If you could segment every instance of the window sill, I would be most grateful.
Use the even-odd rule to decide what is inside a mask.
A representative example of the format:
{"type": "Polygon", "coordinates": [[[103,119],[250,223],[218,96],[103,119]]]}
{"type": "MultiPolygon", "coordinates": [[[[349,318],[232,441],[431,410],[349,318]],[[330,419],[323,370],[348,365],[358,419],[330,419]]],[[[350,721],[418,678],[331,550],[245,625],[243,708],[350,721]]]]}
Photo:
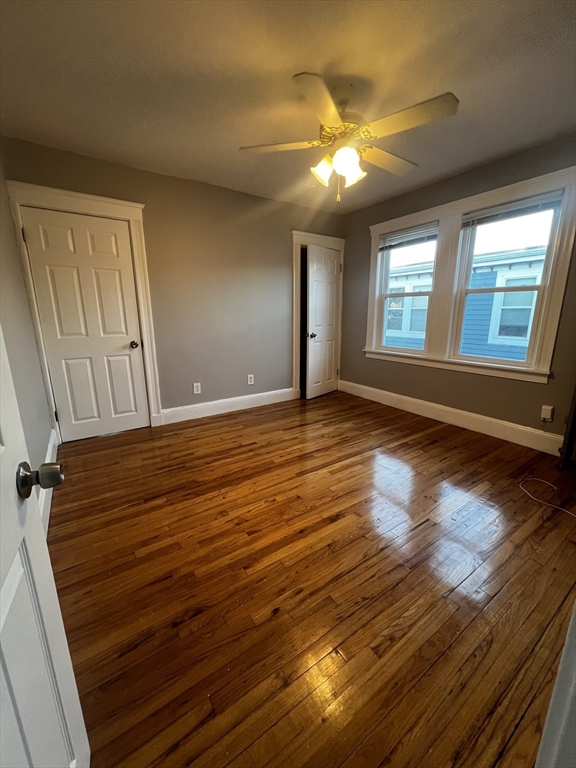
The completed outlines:
{"type": "Polygon", "coordinates": [[[463,372],[546,384],[551,371],[530,369],[491,363],[457,360],[452,360],[426,357],[408,352],[395,352],[364,348],[364,353],[367,358],[445,369],[463,372]]]}

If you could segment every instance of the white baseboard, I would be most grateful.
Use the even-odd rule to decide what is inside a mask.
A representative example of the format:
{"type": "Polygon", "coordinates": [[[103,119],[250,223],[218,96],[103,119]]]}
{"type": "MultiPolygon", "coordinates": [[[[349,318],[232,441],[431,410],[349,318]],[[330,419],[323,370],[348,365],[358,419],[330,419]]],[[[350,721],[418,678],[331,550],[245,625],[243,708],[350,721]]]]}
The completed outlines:
{"type": "MultiPolygon", "coordinates": [[[[47,536],[53,489],[43,489],[38,486],[38,502],[45,533],[47,536]]],[[[46,463],[56,462],[59,440],[56,430],[52,429],[49,440],[45,460],[46,463]]]]}
{"type": "Polygon", "coordinates": [[[241,410],[287,401],[298,398],[300,394],[299,390],[289,388],[279,390],[212,401],[162,410],[162,424],[168,424],[241,410]]]}
{"type": "Polygon", "coordinates": [[[434,403],[346,381],[339,380],[339,389],[347,393],[406,411],[512,442],[557,456],[563,441],[563,436],[544,432],[540,430],[434,403]]]}

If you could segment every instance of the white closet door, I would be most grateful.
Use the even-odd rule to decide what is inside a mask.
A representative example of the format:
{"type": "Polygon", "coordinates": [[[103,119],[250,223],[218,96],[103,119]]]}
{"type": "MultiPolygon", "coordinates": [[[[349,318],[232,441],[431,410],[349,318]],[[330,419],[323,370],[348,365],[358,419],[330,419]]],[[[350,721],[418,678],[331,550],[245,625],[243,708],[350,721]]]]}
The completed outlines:
{"type": "Polygon", "coordinates": [[[46,352],[63,440],[67,441],[128,430],[149,425],[149,418],[130,238],[128,224],[124,221],[25,207],[22,211],[26,242],[30,257],[46,352]]]}

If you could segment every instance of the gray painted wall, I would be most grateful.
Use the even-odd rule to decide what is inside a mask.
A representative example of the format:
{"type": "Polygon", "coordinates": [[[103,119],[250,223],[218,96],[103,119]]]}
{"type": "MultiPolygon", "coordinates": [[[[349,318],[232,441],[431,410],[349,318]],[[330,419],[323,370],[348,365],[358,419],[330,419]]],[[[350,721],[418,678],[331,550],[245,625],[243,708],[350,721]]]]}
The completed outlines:
{"type": "Polygon", "coordinates": [[[51,429],[46,394],[43,382],[30,310],[23,278],[20,260],[3,172],[0,164],[0,321],[3,331],[22,421],[31,465],[35,468],[45,460],[51,429]]]}
{"type": "Polygon", "coordinates": [[[527,150],[345,216],[345,271],[343,303],[343,331],[341,365],[341,379],[532,427],[540,427],[540,409],[542,404],[555,405],[555,421],[547,428],[551,433],[564,434],[564,417],[568,414],[576,377],[576,259],[573,255],[552,365],[553,374],[547,385],[366,358],[362,350],[365,345],[369,286],[370,246],[369,226],[378,223],[567,167],[576,165],[576,150],[573,137],[569,136],[527,150]]]}
{"type": "Polygon", "coordinates": [[[163,408],[292,387],[292,228],[336,236],[342,235],[342,216],[269,200],[194,181],[173,178],[12,139],[3,139],[5,175],[9,179],[144,203],[144,225],[163,408]],[[193,396],[193,382],[202,383],[202,395],[193,396]],[[248,373],[255,374],[255,386],[247,386],[248,373]]]}
{"type": "MultiPolygon", "coordinates": [[[[341,375],[343,379],[533,427],[540,427],[539,414],[542,403],[556,406],[555,420],[548,430],[561,435],[576,377],[576,263],[573,259],[552,366],[554,374],[546,385],[369,359],[362,352],[365,342],[369,273],[370,244],[369,225],[576,164],[572,138],[564,137],[343,217],[268,200],[193,181],[164,176],[13,139],[3,139],[5,178],[145,203],[144,219],[163,408],[291,387],[291,228],[346,237],[341,375]],[[202,396],[193,396],[192,383],[202,382],[202,396]],[[256,385],[248,388],[246,374],[255,373],[256,385]]],[[[9,291],[11,304],[18,305],[25,297],[9,291]]]]}

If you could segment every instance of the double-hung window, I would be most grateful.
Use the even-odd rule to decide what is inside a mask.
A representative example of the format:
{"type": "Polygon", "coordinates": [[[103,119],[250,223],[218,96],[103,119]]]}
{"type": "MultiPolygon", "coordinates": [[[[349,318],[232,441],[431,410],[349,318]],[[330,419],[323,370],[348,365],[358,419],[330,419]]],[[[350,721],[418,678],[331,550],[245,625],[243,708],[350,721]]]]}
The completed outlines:
{"type": "Polygon", "coordinates": [[[461,249],[462,272],[465,279],[463,316],[459,336],[458,354],[463,357],[494,359],[524,363],[529,360],[537,326],[535,315],[540,308],[546,283],[545,267],[549,270],[556,241],[557,225],[562,203],[562,195],[552,194],[538,200],[532,199],[501,207],[495,210],[485,210],[464,216],[461,249]]]}
{"type": "Polygon", "coordinates": [[[366,356],[538,381],[547,381],[574,238],[575,195],[574,168],[372,227],[372,264],[366,356]]]}
{"type": "Polygon", "coordinates": [[[423,350],[425,345],[429,295],[432,290],[438,233],[438,223],[434,222],[405,232],[393,233],[383,239],[380,247],[381,263],[380,277],[381,285],[379,306],[380,324],[382,331],[382,347],[423,350]]]}

